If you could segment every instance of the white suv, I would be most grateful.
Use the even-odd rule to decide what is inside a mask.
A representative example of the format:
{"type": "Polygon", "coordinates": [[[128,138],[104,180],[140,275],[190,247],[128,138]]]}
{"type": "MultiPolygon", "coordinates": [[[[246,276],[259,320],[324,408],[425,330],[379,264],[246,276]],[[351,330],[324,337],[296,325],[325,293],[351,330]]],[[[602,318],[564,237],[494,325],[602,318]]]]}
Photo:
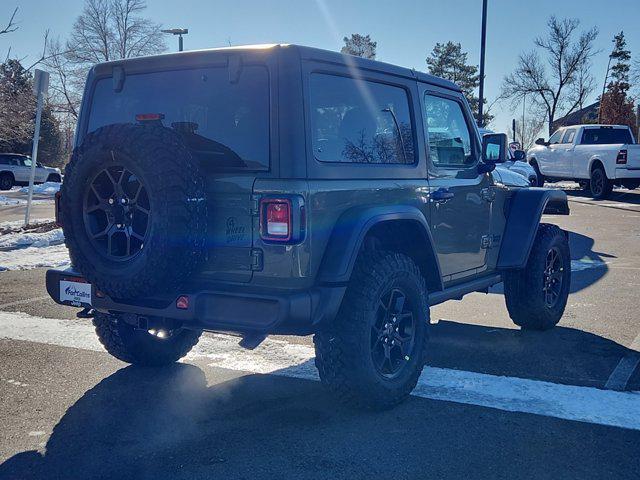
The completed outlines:
{"type": "MultiPolygon", "coordinates": [[[[0,153],[0,190],[9,190],[15,185],[28,185],[31,171],[31,158],[25,155],[9,153],[0,153]]],[[[37,163],[35,171],[35,183],[54,182],[61,182],[61,171],[57,168],[45,167],[37,163]]]]}

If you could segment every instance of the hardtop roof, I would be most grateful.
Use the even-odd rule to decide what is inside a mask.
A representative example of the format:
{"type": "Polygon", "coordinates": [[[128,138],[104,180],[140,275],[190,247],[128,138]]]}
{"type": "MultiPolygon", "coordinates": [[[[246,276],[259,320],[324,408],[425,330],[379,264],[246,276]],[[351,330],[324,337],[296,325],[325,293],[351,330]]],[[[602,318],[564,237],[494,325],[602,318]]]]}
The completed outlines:
{"type": "Polygon", "coordinates": [[[124,65],[149,64],[155,61],[164,62],[170,59],[180,59],[180,64],[185,66],[185,60],[189,59],[196,60],[205,57],[209,54],[239,51],[244,51],[248,52],[255,51],[277,50],[287,48],[295,49],[303,59],[343,65],[359,69],[376,71],[414,79],[456,91],[461,91],[459,86],[452,82],[426,73],[376,60],[371,60],[338,52],[313,47],[291,44],[261,44],[259,45],[250,45],[222,47],[171,53],[106,62],[93,66],[94,73],[104,73],[111,67],[118,65],[124,65]]]}

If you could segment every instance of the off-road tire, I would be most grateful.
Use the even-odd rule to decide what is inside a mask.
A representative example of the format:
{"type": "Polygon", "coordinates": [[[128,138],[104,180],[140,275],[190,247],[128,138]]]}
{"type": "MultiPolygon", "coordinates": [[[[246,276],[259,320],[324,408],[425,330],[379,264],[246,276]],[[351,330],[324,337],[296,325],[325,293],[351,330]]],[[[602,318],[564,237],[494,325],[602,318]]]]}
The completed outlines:
{"type": "Polygon", "coordinates": [[[415,387],[424,365],[429,322],[429,311],[427,293],[424,279],[419,269],[412,259],[402,254],[385,251],[363,251],[359,256],[337,317],[330,325],[325,325],[314,337],[316,357],[315,362],[322,382],[341,402],[366,409],[381,410],[390,408],[402,402],[415,387]],[[399,376],[391,379],[383,377],[374,366],[371,354],[371,326],[377,312],[379,301],[385,293],[394,287],[403,289],[414,310],[416,328],[412,355],[400,371],[399,376]]]}
{"type": "Polygon", "coordinates": [[[63,229],[73,265],[98,289],[116,298],[129,298],[176,290],[198,268],[205,256],[207,213],[203,174],[178,135],[170,129],[151,125],[116,124],[103,127],[86,136],[82,144],[74,153],[67,167],[64,181],[61,187],[61,208],[64,221],[63,229]],[[86,231],[83,208],[91,177],[111,165],[125,167],[139,178],[148,192],[150,208],[150,225],[149,236],[135,257],[124,261],[116,261],[99,254],[86,231]]]}
{"type": "Polygon", "coordinates": [[[602,166],[598,165],[592,170],[590,179],[589,188],[591,196],[596,200],[605,199],[610,195],[613,189],[613,183],[607,178],[605,170],[602,166]],[[600,181],[602,182],[602,187],[598,186],[600,181]]]}
{"type": "Polygon", "coordinates": [[[533,330],[547,330],[554,327],[559,321],[564,313],[570,288],[571,276],[571,257],[566,233],[555,225],[541,223],[539,227],[525,268],[520,270],[510,270],[505,273],[504,282],[504,289],[507,308],[514,323],[524,329],[533,330]],[[549,307],[545,302],[543,291],[545,262],[548,254],[554,247],[559,252],[563,262],[562,281],[559,298],[553,307],[549,307]]]}
{"type": "Polygon", "coordinates": [[[536,174],[537,179],[536,182],[536,186],[541,187],[543,187],[545,183],[545,177],[541,172],[537,163],[535,161],[531,163],[531,164],[536,174]]]}
{"type": "Polygon", "coordinates": [[[1,174],[0,175],[0,190],[4,191],[9,190],[14,186],[15,182],[13,175],[9,173],[3,173],[1,174]]]}
{"type": "Polygon", "coordinates": [[[100,342],[111,355],[120,360],[132,364],[148,366],[162,366],[171,364],[183,357],[197,344],[202,332],[201,330],[180,329],[167,338],[161,339],[143,330],[137,329],[121,320],[118,315],[112,315],[97,312],[92,320],[100,342]]]}

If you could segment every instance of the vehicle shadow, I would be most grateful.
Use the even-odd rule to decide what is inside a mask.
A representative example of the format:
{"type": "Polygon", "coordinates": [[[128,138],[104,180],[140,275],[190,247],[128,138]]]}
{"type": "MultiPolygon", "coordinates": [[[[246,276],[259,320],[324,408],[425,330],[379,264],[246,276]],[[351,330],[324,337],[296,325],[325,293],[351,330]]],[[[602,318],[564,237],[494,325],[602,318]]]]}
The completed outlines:
{"type": "Polygon", "coordinates": [[[621,189],[616,189],[612,191],[608,198],[599,200],[593,199],[588,191],[580,189],[565,189],[567,196],[578,199],[583,199],[587,200],[591,203],[597,204],[602,203],[621,202],[636,205],[640,205],[640,190],[631,191],[623,188],[621,189]]]}
{"type": "MultiPolygon", "coordinates": [[[[613,255],[593,250],[594,242],[593,238],[571,231],[567,231],[569,235],[569,242],[572,264],[572,273],[570,293],[576,293],[596,283],[606,276],[609,270],[606,261],[616,257],[613,255]]],[[[489,293],[504,294],[504,288],[502,282],[490,289],[489,293]]]]}
{"type": "MultiPolygon", "coordinates": [[[[70,407],[56,425],[44,449],[21,452],[0,465],[0,479],[107,478],[164,479],[189,478],[424,478],[426,471],[429,478],[596,478],[609,475],[634,478],[633,462],[607,458],[605,463],[621,470],[603,474],[601,452],[610,448],[623,454],[640,440],[640,432],[622,431],[608,427],[414,397],[390,412],[364,412],[339,406],[316,382],[292,377],[311,367],[312,360],[269,375],[249,375],[238,377],[213,368],[209,380],[198,366],[180,363],[164,369],[126,366],[98,383],[70,407]],[[556,467],[547,472],[549,461],[556,467]]],[[[428,366],[581,384],[600,384],[609,365],[593,365],[594,355],[616,362],[627,349],[613,342],[585,332],[560,327],[548,332],[532,332],[476,326],[444,321],[434,326],[428,366]]]]}

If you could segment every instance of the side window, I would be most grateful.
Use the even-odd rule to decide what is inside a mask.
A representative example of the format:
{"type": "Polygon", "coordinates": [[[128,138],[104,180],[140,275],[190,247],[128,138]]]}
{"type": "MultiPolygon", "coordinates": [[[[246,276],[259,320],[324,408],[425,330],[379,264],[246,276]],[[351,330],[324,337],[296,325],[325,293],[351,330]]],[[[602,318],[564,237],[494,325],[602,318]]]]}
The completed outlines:
{"type": "Polygon", "coordinates": [[[469,166],[476,164],[476,159],[469,129],[461,104],[454,100],[427,94],[424,99],[425,121],[425,126],[429,144],[429,153],[432,164],[436,166],[448,166],[452,167],[469,166]]]}
{"type": "Polygon", "coordinates": [[[564,144],[569,144],[573,142],[575,136],[576,130],[574,129],[567,129],[563,137],[562,142],[564,144]]]}
{"type": "Polygon", "coordinates": [[[407,92],[402,88],[384,84],[345,77],[325,74],[313,73],[310,77],[310,106],[312,145],[315,157],[320,161],[327,162],[388,164],[415,164],[414,138],[407,92]]]}
{"type": "Polygon", "coordinates": [[[556,144],[560,143],[564,130],[557,130],[549,139],[549,144],[556,144]]]}

